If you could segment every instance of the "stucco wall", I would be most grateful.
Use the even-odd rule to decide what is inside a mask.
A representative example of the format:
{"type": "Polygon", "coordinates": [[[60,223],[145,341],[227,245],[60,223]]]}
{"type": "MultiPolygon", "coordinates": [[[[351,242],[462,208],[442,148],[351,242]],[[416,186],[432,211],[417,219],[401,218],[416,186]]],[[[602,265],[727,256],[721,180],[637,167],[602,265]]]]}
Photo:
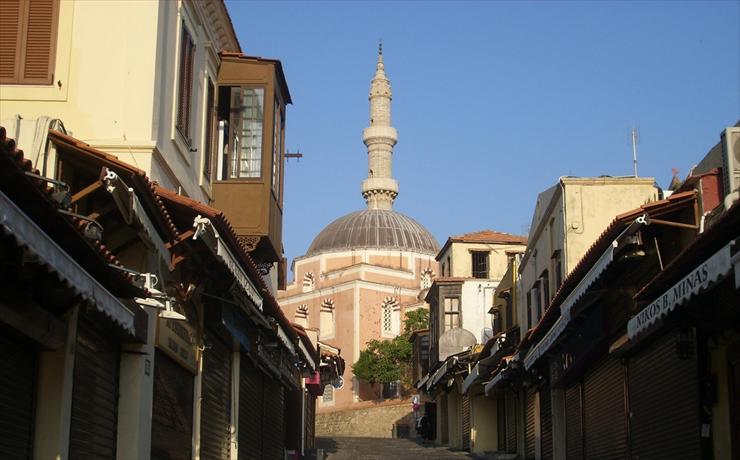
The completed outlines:
{"type": "Polygon", "coordinates": [[[475,396],[471,396],[471,452],[476,453],[493,452],[498,450],[497,409],[497,401],[493,398],[488,398],[481,394],[475,396]]]}
{"type": "Polygon", "coordinates": [[[463,283],[462,288],[462,327],[475,335],[477,343],[485,343],[484,333],[491,328],[491,315],[487,312],[493,305],[493,294],[498,282],[482,280],[471,280],[463,283]]]}

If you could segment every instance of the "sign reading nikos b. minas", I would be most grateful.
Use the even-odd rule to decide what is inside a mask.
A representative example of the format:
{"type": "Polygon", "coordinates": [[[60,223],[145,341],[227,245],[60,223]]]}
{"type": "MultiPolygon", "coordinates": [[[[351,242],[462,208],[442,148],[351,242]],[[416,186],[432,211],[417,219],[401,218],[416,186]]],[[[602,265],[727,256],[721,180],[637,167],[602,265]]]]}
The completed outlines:
{"type": "Polygon", "coordinates": [[[678,305],[683,304],[696,294],[718,280],[729,272],[731,266],[730,243],[696,267],[684,277],[632,318],[628,323],[628,337],[632,339],[662,317],[666,315],[678,305]]]}

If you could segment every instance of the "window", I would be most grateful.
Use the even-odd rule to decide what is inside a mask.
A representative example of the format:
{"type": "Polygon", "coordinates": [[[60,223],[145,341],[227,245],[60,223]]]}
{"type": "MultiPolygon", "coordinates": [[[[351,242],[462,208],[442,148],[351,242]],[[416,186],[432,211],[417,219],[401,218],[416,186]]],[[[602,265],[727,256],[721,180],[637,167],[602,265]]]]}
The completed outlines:
{"type": "Polygon", "coordinates": [[[432,282],[434,276],[434,272],[429,268],[425,268],[427,269],[422,270],[420,280],[420,287],[422,290],[431,288],[432,282]]]}
{"type": "Polygon", "coordinates": [[[322,403],[325,404],[329,403],[333,403],[334,399],[333,397],[334,395],[334,389],[332,385],[327,385],[324,387],[324,391],[322,397],[322,403]]]}
{"type": "Polygon", "coordinates": [[[400,307],[397,300],[393,297],[386,297],[381,306],[381,335],[387,337],[398,335],[400,332],[400,307]]]}
{"type": "Polygon", "coordinates": [[[262,150],[262,140],[264,108],[264,88],[232,87],[230,97],[231,116],[230,125],[232,129],[229,141],[231,155],[225,166],[229,168],[227,178],[235,179],[242,178],[261,178],[262,150]]]}
{"type": "Polygon", "coordinates": [[[382,383],[382,399],[390,399],[395,398],[399,396],[400,381],[394,381],[386,383],[382,383]]]}
{"type": "Polygon", "coordinates": [[[59,6],[59,0],[11,0],[2,2],[2,22],[0,29],[0,84],[29,84],[48,85],[53,83],[59,6]]]}
{"type": "Polygon", "coordinates": [[[539,286],[540,282],[539,280],[535,282],[535,286],[531,290],[532,312],[532,317],[533,325],[537,323],[540,319],[541,312],[540,307],[541,307],[540,290],[539,286]]]}
{"type": "Polygon", "coordinates": [[[449,255],[447,258],[447,276],[451,276],[452,268],[451,259],[449,255]]]}
{"type": "Polygon", "coordinates": [[[531,293],[527,291],[526,296],[526,300],[527,310],[526,308],[527,316],[527,324],[528,328],[531,328],[533,319],[531,305],[531,293]]]}
{"type": "Polygon", "coordinates": [[[542,303],[543,309],[549,305],[550,301],[549,278],[549,274],[548,270],[544,270],[541,275],[540,279],[541,281],[542,299],[542,303]]]}
{"type": "Polygon", "coordinates": [[[562,283],[562,268],[561,253],[560,249],[553,252],[551,259],[552,268],[554,275],[554,290],[557,291],[562,283]]]}
{"type": "Polygon", "coordinates": [[[195,50],[195,46],[191,36],[183,22],[181,26],[180,59],[179,66],[180,64],[178,79],[178,99],[176,119],[176,127],[189,146],[192,142],[191,125],[191,110],[193,79],[193,73],[195,50]]]}
{"type": "Polygon", "coordinates": [[[445,331],[451,329],[460,327],[460,298],[444,298],[445,318],[445,331]]]}
{"type": "Polygon", "coordinates": [[[488,278],[488,264],[489,252],[485,251],[472,251],[472,273],[474,278],[484,279],[488,278]]]}
{"type": "Polygon", "coordinates": [[[305,328],[309,327],[309,317],[308,306],[304,304],[297,306],[295,317],[295,321],[299,324],[305,328]]]}
{"type": "Polygon", "coordinates": [[[203,154],[203,176],[209,181],[211,180],[212,162],[212,154],[214,142],[215,105],[215,92],[213,83],[209,78],[207,85],[206,107],[205,130],[205,138],[203,154]]]}
{"type": "Polygon", "coordinates": [[[303,278],[302,289],[303,292],[312,292],[315,287],[315,280],[314,276],[312,272],[307,272],[304,276],[303,278]]]}
{"type": "Polygon", "coordinates": [[[283,160],[283,133],[285,117],[278,97],[276,94],[275,97],[273,127],[273,177],[272,184],[275,195],[279,200],[281,184],[280,185],[282,171],[281,171],[283,160]]]}
{"type": "Polygon", "coordinates": [[[334,337],[335,323],[334,309],[335,310],[333,299],[325,299],[322,303],[320,313],[320,336],[323,338],[330,338],[334,337]]]}

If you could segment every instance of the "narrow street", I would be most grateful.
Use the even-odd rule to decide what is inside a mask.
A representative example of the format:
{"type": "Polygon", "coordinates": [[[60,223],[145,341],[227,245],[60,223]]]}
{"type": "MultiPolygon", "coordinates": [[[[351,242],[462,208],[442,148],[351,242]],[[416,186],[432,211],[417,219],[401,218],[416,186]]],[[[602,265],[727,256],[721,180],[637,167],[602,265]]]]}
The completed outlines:
{"type": "Polygon", "coordinates": [[[410,439],[336,437],[334,438],[316,438],[316,448],[323,449],[326,460],[384,460],[396,459],[400,460],[413,459],[441,460],[445,459],[476,458],[467,452],[450,450],[449,448],[428,444],[420,444],[410,439]]]}

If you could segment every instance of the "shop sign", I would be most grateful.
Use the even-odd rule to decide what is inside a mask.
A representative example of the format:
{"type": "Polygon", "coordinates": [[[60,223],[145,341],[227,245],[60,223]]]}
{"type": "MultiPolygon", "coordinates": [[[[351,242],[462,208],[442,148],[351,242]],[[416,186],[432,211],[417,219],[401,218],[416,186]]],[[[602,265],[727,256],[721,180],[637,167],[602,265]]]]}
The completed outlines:
{"type": "Polygon", "coordinates": [[[659,297],[652,302],[628,322],[628,338],[633,338],[653,324],[660,318],[666,315],[678,305],[682,304],[701,291],[707,288],[729,272],[731,266],[730,243],[698,266],[659,297]]]}
{"type": "Polygon", "coordinates": [[[171,319],[157,318],[157,346],[170,357],[196,375],[198,368],[198,350],[194,328],[186,322],[171,319]]]}

